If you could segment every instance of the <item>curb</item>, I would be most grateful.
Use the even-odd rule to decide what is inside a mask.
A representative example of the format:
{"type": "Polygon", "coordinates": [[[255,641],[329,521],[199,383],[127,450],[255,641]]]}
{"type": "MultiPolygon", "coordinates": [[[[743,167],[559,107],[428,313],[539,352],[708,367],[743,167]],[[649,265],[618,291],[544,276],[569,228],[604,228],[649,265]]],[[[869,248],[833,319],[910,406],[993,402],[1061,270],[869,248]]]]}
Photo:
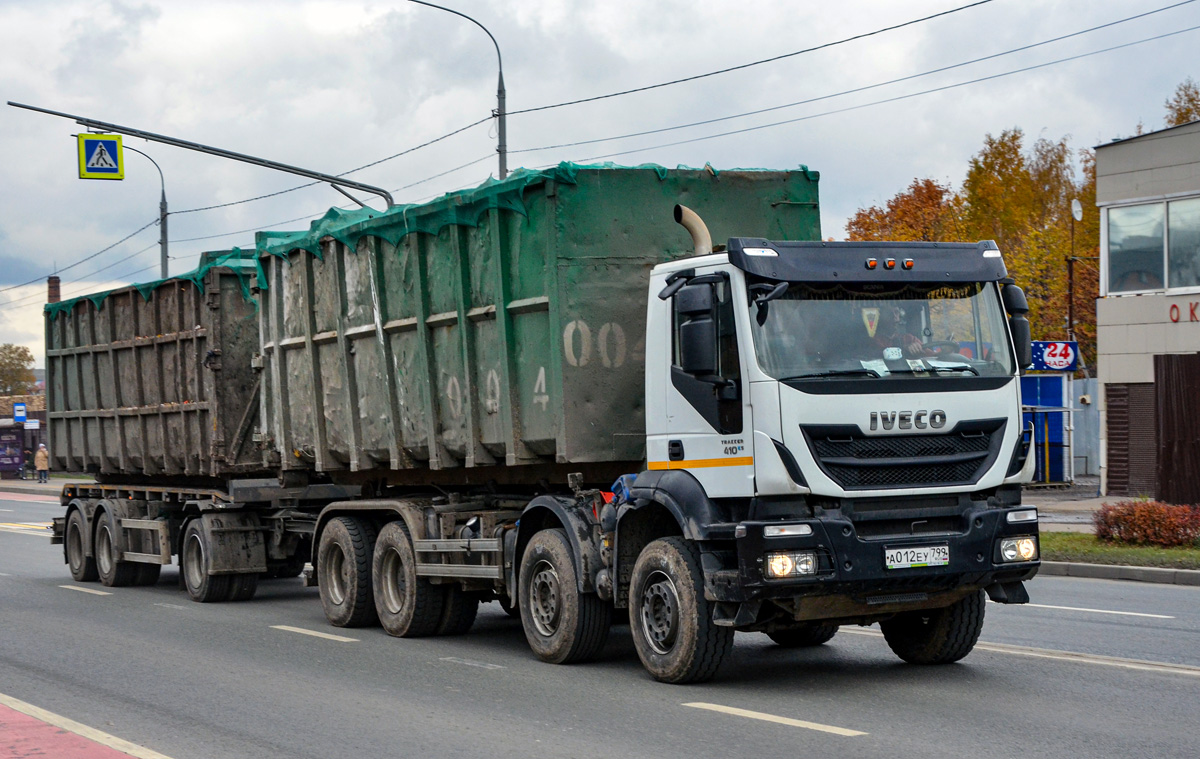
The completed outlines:
{"type": "Polygon", "coordinates": [[[1087,563],[1042,561],[1039,574],[1050,576],[1065,576],[1087,578],[1134,581],[1200,587],[1200,570],[1093,564],[1087,563]]]}
{"type": "Polygon", "coordinates": [[[0,493],[4,492],[25,494],[44,495],[55,498],[60,497],[62,490],[62,484],[57,484],[57,486],[47,487],[34,484],[27,485],[19,484],[22,482],[18,480],[16,481],[4,481],[0,482],[0,493]]]}

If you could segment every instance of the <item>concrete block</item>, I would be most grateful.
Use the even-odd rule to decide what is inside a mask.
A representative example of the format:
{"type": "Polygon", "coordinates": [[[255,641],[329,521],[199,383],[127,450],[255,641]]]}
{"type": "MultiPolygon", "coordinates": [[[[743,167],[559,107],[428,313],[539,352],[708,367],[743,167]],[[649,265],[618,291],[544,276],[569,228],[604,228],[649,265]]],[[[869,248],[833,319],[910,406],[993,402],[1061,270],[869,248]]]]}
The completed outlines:
{"type": "Polygon", "coordinates": [[[1123,579],[1122,574],[1124,567],[1108,565],[1077,563],[1070,563],[1068,567],[1068,576],[1099,579],[1110,579],[1114,580],[1123,579]]]}
{"type": "Polygon", "coordinates": [[[1175,570],[1175,584],[1179,585],[1196,586],[1200,586],[1200,570],[1181,570],[1175,570]]]}
{"type": "Polygon", "coordinates": [[[1040,566],[1038,574],[1049,576],[1068,576],[1071,564],[1066,562],[1057,562],[1043,561],[1040,566]]]}
{"type": "Polygon", "coordinates": [[[1134,567],[1123,567],[1124,571],[1121,579],[1126,579],[1135,581],[1170,584],[1174,584],[1177,570],[1168,568],[1134,567]]]}

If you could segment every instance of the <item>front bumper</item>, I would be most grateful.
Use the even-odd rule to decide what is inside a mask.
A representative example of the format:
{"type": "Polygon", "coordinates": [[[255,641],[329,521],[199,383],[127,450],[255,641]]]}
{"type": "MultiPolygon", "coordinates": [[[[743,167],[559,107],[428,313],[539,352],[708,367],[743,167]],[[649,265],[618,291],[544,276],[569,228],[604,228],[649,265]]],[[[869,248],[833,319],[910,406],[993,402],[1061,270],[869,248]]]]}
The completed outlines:
{"type": "Polygon", "coordinates": [[[764,537],[764,526],[782,524],[778,521],[749,521],[738,524],[735,553],[705,564],[718,571],[706,572],[707,595],[714,601],[737,602],[841,596],[864,609],[924,604],[931,598],[950,597],[998,583],[1006,585],[1033,578],[1041,561],[1002,563],[998,543],[1005,537],[1038,536],[1037,522],[1012,523],[1007,520],[1010,512],[1029,511],[1031,507],[995,508],[981,502],[958,513],[959,531],[927,532],[917,534],[862,536],[854,520],[833,509],[813,518],[789,520],[785,524],[808,524],[812,530],[811,536],[764,537]],[[895,569],[886,568],[885,549],[942,545],[949,548],[949,561],[946,565],[895,569]],[[816,574],[782,579],[767,578],[765,563],[768,553],[813,551],[817,558],[816,574]]]}

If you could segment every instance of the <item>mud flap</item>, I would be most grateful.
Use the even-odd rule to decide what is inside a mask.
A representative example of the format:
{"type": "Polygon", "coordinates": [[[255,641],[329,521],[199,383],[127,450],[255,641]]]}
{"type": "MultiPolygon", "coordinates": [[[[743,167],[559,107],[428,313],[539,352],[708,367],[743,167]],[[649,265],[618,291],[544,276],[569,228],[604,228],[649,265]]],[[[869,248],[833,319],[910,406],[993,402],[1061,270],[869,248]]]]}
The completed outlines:
{"type": "Polygon", "coordinates": [[[264,530],[255,514],[243,513],[206,513],[201,516],[202,527],[209,554],[209,574],[213,575],[267,572],[264,530]]]}

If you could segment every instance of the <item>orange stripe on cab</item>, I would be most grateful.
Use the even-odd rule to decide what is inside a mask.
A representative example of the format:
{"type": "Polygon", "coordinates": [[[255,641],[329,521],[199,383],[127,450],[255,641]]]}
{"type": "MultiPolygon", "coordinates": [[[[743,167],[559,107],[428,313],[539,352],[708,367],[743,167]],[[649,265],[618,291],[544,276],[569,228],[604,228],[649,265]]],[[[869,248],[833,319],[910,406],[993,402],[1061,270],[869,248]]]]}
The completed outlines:
{"type": "Polygon", "coordinates": [[[648,462],[648,470],[666,470],[737,466],[753,466],[753,457],[733,457],[731,458],[701,459],[689,460],[648,462]]]}

